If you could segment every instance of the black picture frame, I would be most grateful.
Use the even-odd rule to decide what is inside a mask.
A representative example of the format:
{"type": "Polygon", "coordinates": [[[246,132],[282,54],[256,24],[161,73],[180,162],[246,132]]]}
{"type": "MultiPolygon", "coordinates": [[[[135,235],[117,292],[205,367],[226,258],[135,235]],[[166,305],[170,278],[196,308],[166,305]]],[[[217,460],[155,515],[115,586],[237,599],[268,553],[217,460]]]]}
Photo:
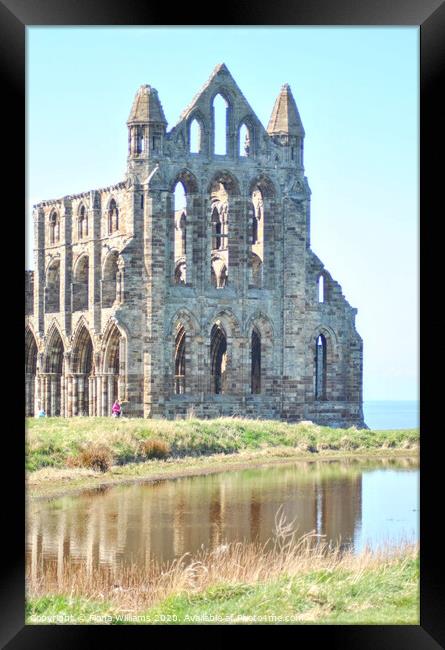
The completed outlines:
{"type": "MultiPolygon", "coordinates": [[[[420,182],[422,291],[420,305],[423,319],[422,336],[428,336],[428,353],[420,360],[423,380],[421,419],[422,440],[421,453],[421,618],[419,626],[291,626],[286,629],[294,644],[327,642],[330,647],[369,649],[433,649],[445,646],[442,549],[440,535],[434,524],[442,510],[440,486],[436,486],[435,477],[440,476],[438,441],[442,433],[439,425],[440,381],[433,380],[438,340],[435,333],[440,321],[433,312],[441,299],[439,286],[433,283],[440,270],[438,262],[444,255],[435,250],[440,240],[432,219],[443,214],[440,179],[436,181],[434,172],[440,166],[442,151],[440,138],[444,107],[440,94],[440,75],[443,71],[445,32],[445,7],[441,0],[400,0],[367,2],[363,0],[314,0],[293,5],[282,0],[255,5],[239,3],[223,5],[223,25],[411,25],[420,27],[420,90],[421,114],[420,182]]],[[[7,329],[3,336],[6,384],[3,407],[3,465],[12,471],[4,491],[3,540],[6,544],[1,585],[1,644],[9,649],[87,647],[97,635],[119,643],[122,630],[116,627],[100,626],[25,626],[24,589],[25,489],[23,478],[24,437],[19,422],[23,422],[24,404],[22,371],[18,359],[23,352],[21,299],[23,270],[19,256],[12,254],[3,268],[3,298],[9,307],[2,320],[7,329]],[[18,348],[8,344],[14,339],[18,348]]],[[[167,4],[146,4],[138,0],[122,2],[102,0],[0,0],[0,62],[3,114],[2,153],[7,162],[2,195],[3,228],[8,223],[7,241],[25,241],[17,216],[25,190],[24,165],[25,145],[25,27],[37,25],[143,25],[189,26],[202,24],[202,5],[185,5],[174,10],[167,4]],[[176,23],[170,25],[173,13],[176,23]]],[[[204,627],[178,628],[183,640],[198,631],[207,633],[213,644],[222,645],[231,635],[243,643],[250,640],[254,628],[246,626],[204,627]]],[[[175,632],[174,628],[146,626],[125,626],[125,637],[142,634],[151,644],[168,638],[175,632]]],[[[261,626],[262,641],[277,640],[284,628],[275,626],[261,626]]]]}

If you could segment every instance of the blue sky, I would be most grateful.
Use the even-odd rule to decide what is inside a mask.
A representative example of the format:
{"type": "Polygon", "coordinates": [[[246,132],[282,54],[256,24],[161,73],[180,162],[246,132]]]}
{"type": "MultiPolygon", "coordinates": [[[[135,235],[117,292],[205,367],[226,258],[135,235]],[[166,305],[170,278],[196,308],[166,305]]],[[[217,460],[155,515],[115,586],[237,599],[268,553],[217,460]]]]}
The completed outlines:
{"type": "Polygon", "coordinates": [[[27,268],[32,268],[31,205],[38,201],[110,185],[124,178],[127,150],[126,122],[136,90],[145,82],[157,88],[170,129],[178,119],[181,112],[205,82],[216,64],[224,61],[260,120],[266,126],[281,85],[289,82],[305,128],[305,170],[312,192],[311,247],[342,287],[348,302],[358,309],[357,328],[364,341],[364,399],[417,399],[418,392],[418,171],[419,29],[415,27],[390,28],[310,27],[203,27],[199,28],[29,27],[27,31],[27,268]]]}

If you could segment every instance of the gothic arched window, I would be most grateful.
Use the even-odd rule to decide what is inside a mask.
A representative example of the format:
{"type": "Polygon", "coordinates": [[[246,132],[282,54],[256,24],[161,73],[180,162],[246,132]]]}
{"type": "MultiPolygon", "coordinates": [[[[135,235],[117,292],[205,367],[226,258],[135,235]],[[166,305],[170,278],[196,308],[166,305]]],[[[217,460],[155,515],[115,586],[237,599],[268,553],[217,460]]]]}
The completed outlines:
{"type": "Polygon", "coordinates": [[[88,236],[88,219],[86,210],[84,206],[82,205],[79,211],[78,222],[78,238],[81,239],[84,237],[88,236]]]}
{"type": "Polygon", "coordinates": [[[102,308],[108,308],[113,306],[118,297],[117,293],[118,277],[119,273],[118,264],[118,258],[119,256],[117,251],[112,251],[106,258],[103,269],[101,293],[101,298],[102,308]]]}
{"type": "Polygon", "coordinates": [[[110,202],[108,212],[108,234],[111,234],[119,229],[119,211],[115,199],[112,199],[110,202]]]}
{"type": "Polygon", "coordinates": [[[226,286],[230,271],[230,248],[229,231],[230,211],[229,198],[234,188],[234,179],[226,175],[221,175],[211,184],[210,193],[210,223],[211,229],[210,233],[211,245],[210,266],[212,275],[211,277],[213,285],[219,287],[226,286]],[[223,265],[225,266],[225,273],[222,277],[220,273],[223,265]]]}
{"type": "Polygon", "coordinates": [[[145,147],[145,140],[144,127],[141,126],[136,128],[136,154],[140,154],[144,153],[145,147]]]}
{"type": "Polygon", "coordinates": [[[214,99],[213,103],[214,119],[214,154],[227,155],[227,114],[228,104],[221,94],[217,94],[214,99]]]}
{"type": "Polygon", "coordinates": [[[251,199],[251,206],[250,211],[252,222],[251,261],[251,279],[252,285],[258,288],[262,288],[262,284],[264,253],[264,201],[262,192],[260,188],[256,187],[252,192],[251,199]]]}
{"type": "Polygon", "coordinates": [[[252,394],[257,394],[261,393],[261,337],[258,331],[254,328],[252,332],[251,341],[251,390],[252,394]]]}
{"type": "Polygon", "coordinates": [[[315,400],[326,400],[326,384],[327,366],[326,362],[327,358],[327,352],[326,339],[322,333],[316,338],[315,349],[315,400]]]}
{"type": "Polygon", "coordinates": [[[72,300],[72,311],[78,311],[87,310],[89,305],[88,286],[89,288],[89,259],[87,255],[83,255],[77,263],[74,270],[72,300]]]}
{"type": "Polygon", "coordinates": [[[175,394],[185,394],[185,382],[186,378],[185,369],[186,335],[184,327],[180,325],[175,338],[175,375],[174,390],[175,394]]]}
{"type": "Polygon", "coordinates": [[[211,391],[216,394],[223,394],[226,390],[226,374],[227,352],[227,339],[224,329],[219,325],[215,324],[212,329],[211,334],[211,344],[210,348],[211,364],[211,391]]]}
{"type": "Polygon", "coordinates": [[[50,244],[58,243],[60,240],[60,221],[57,212],[52,212],[49,218],[49,224],[50,244]]]}
{"type": "Polygon", "coordinates": [[[54,260],[48,268],[46,275],[45,292],[44,296],[45,302],[45,313],[60,312],[60,260],[54,260]]]}
{"type": "Polygon", "coordinates": [[[318,279],[318,302],[321,303],[325,302],[325,280],[323,275],[321,274],[318,279]]]}
{"type": "Polygon", "coordinates": [[[239,157],[248,157],[252,156],[252,143],[251,130],[244,122],[239,129],[239,157]]]}
{"type": "Polygon", "coordinates": [[[186,250],[187,228],[186,193],[182,182],[179,180],[175,187],[174,196],[174,253],[175,275],[174,280],[176,284],[186,284],[186,250]]]}
{"type": "Polygon", "coordinates": [[[190,125],[190,153],[201,153],[202,149],[202,127],[197,119],[193,119],[190,125]]]}

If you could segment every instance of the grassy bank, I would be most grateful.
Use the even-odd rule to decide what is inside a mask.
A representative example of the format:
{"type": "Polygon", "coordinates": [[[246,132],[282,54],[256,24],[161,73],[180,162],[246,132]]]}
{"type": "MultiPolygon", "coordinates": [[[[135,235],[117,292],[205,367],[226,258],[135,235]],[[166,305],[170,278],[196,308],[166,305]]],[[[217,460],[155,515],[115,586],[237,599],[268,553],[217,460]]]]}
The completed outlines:
{"type": "Polygon", "coordinates": [[[184,558],[166,567],[152,566],[146,571],[131,567],[113,574],[101,568],[89,573],[84,569],[71,570],[68,566],[57,578],[57,567],[47,567],[45,576],[33,581],[28,575],[27,623],[58,623],[115,624],[130,623],[153,624],[254,623],[419,624],[418,549],[413,545],[355,556],[312,545],[310,535],[296,542],[281,544],[268,553],[253,544],[230,544],[192,558],[184,558]]]}
{"type": "Polygon", "coordinates": [[[277,462],[287,462],[301,458],[326,459],[353,456],[393,455],[414,453],[418,450],[419,434],[418,429],[379,431],[328,428],[307,423],[287,424],[282,422],[233,418],[221,418],[213,420],[192,419],[172,421],[164,420],[93,418],[43,418],[27,420],[26,457],[29,496],[51,496],[140,479],[156,480],[245,467],[277,462]]]}
{"type": "Polygon", "coordinates": [[[33,471],[45,467],[64,468],[71,465],[88,444],[102,445],[111,454],[112,464],[121,465],[147,459],[146,442],[154,439],[166,445],[166,457],[174,458],[213,454],[231,454],[246,450],[256,450],[267,447],[287,447],[309,452],[369,450],[395,448],[411,448],[418,444],[419,434],[417,429],[379,431],[329,428],[308,423],[288,424],[283,422],[234,418],[220,418],[212,420],[189,419],[172,421],[168,420],[93,418],[33,418],[27,420],[27,469],[33,471]]]}
{"type": "Polygon", "coordinates": [[[395,464],[409,466],[418,462],[418,455],[415,449],[382,449],[370,450],[365,453],[336,451],[315,453],[299,451],[298,449],[285,447],[275,447],[254,451],[244,450],[236,454],[219,454],[200,456],[187,456],[183,458],[151,461],[112,466],[106,473],[89,469],[74,468],[68,469],[44,468],[27,474],[27,497],[31,499],[50,498],[79,494],[86,490],[105,489],[118,485],[140,482],[155,482],[168,479],[172,480],[183,477],[205,475],[221,472],[260,468],[272,465],[297,464],[301,473],[303,467],[314,466],[314,470],[319,470],[321,464],[326,465],[326,461],[340,461],[350,469],[354,462],[363,470],[366,462],[390,465],[395,464]]]}

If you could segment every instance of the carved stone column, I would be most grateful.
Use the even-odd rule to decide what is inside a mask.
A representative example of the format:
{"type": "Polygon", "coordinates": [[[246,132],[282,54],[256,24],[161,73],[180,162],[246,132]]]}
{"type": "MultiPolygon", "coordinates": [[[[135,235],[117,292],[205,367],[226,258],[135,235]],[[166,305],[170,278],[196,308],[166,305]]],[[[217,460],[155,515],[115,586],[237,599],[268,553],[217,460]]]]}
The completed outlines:
{"type": "Polygon", "coordinates": [[[40,378],[41,393],[40,391],[40,409],[44,409],[46,412],[46,388],[45,375],[43,372],[40,378]]]}
{"type": "Polygon", "coordinates": [[[66,387],[66,383],[65,376],[63,373],[60,379],[61,386],[60,401],[61,401],[60,408],[60,414],[62,417],[66,417],[66,393],[65,395],[66,387]]]}
{"type": "Polygon", "coordinates": [[[67,396],[66,409],[67,417],[72,417],[73,413],[73,380],[71,374],[67,376],[66,380],[67,388],[66,387],[67,396]]]}
{"type": "Polygon", "coordinates": [[[122,400],[128,398],[127,391],[127,342],[125,338],[121,337],[119,341],[119,366],[118,389],[118,394],[114,396],[115,399],[118,398],[122,400]]]}
{"type": "Polygon", "coordinates": [[[88,406],[88,414],[89,416],[93,416],[95,415],[94,411],[95,395],[95,382],[94,378],[91,376],[89,377],[88,378],[88,386],[89,388],[88,393],[89,397],[88,406]]]}
{"type": "Polygon", "coordinates": [[[39,412],[41,404],[41,376],[39,373],[36,377],[36,387],[35,396],[34,413],[36,414],[39,412]]]}
{"type": "Polygon", "coordinates": [[[73,412],[73,416],[77,416],[79,415],[78,404],[78,378],[77,374],[72,376],[73,390],[72,396],[73,412]]]}
{"type": "Polygon", "coordinates": [[[30,384],[29,377],[27,374],[25,377],[25,414],[26,418],[29,414],[30,408],[30,384]]]}
{"type": "Polygon", "coordinates": [[[103,380],[101,381],[102,387],[102,411],[101,415],[106,417],[107,413],[107,409],[108,407],[107,400],[107,386],[106,375],[102,375],[101,379],[103,380]]]}
{"type": "Polygon", "coordinates": [[[112,414],[111,413],[111,408],[114,401],[113,388],[114,378],[111,372],[108,376],[108,415],[112,414]]]}
{"type": "Polygon", "coordinates": [[[77,379],[78,393],[78,415],[83,417],[85,409],[85,396],[84,392],[85,388],[85,379],[83,375],[79,375],[77,379]]]}
{"type": "Polygon", "coordinates": [[[51,404],[50,383],[50,379],[48,374],[44,374],[44,407],[45,411],[48,416],[52,415],[51,410],[51,404]]]}
{"type": "Polygon", "coordinates": [[[118,268],[118,272],[116,276],[116,300],[118,304],[122,304],[124,300],[124,260],[120,255],[117,262],[118,268]]]}
{"type": "Polygon", "coordinates": [[[51,398],[50,402],[51,406],[51,416],[56,416],[57,412],[57,376],[53,373],[50,378],[51,386],[50,392],[51,394],[51,398]]]}
{"type": "Polygon", "coordinates": [[[102,377],[98,375],[97,377],[96,375],[96,415],[98,416],[102,416],[102,377]]]}
{"type": "Polygon", "coordinates": [[[71,351],[64,352],[63,373],[62,385],[63,403],[63,415],[66,417],[72,417],[72,390],[71,367],[71,351]]]}

